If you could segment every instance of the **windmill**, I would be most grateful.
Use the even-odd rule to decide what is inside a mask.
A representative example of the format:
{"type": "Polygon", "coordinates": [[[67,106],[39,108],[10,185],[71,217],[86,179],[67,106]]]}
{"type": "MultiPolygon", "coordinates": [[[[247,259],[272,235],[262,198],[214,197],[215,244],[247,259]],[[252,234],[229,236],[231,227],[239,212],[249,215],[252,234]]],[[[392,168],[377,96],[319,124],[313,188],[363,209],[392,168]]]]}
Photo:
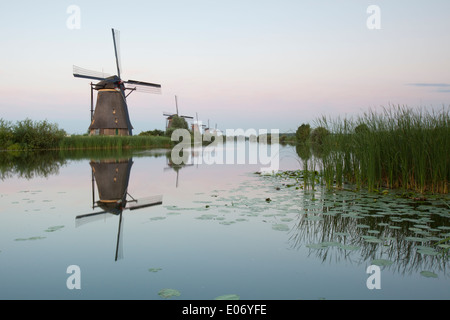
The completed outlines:
{"type": "Polygon", "coordinates": [[[83,78],[100,81],[94,84],[91,81],[91,123],[89,127],[89,131],[91,135],[132,135],[132,127],[129,115],[126,98],[134,91],[157,93],[161,93],[161,85],[147,82],[132,80],[123,81],[121,78],[121,66],[120,59],[119,38],[120,34],[118,30],[112,29],[112,33],[116,63],[117,71],[117,75],[112,76],[104,73],[89,70],[75,66],[73,66],[73,73],[74,77],[83,78]],[[98,91],[95,112],[93,106],[93,90],[98,91]],[[127,89],[131,92],[126,94],[127,89]]]}
{"type": "Polygon", "coordinates": [[[199,132],[197,133],[203,134],[203,130],[206,126],[207,125],[203,125],[198,119],[198,113],[196,113],[196,120],[192,125],[192,130],[194,133],[199,132]]]}
{"type": "Polygon", "coordinates": [[[176,116],[186,119],[193,119],[193,117],[191,116],[179,115],[178,108],[178,102],[176,94],[175,96],[175,100],[176,112],[175,114],[168,112],[164,112],[163,115],[168,118],[166,118],[166,132],[172,125],[172,121],[175,115],[176,116]]]}
{"type": "Polygon", "coordinates": [[[117,159],[109,160],[91,161],[90,164],[92,171],[92,209],[100,208],[101,211],[75,216],[76,228],[87,223],[115,216],[119,216],[119,223],[116,246],[115,261],[122,258],[123,210],[135,210],[162,204],[162,196],[160,195],[137,199],[133,198],[128,192],[128,186],[132,164],[133,164],[132,158],[117,159]],[[99,200],[95,201],[95,182],[97,185],[99,200]]]}

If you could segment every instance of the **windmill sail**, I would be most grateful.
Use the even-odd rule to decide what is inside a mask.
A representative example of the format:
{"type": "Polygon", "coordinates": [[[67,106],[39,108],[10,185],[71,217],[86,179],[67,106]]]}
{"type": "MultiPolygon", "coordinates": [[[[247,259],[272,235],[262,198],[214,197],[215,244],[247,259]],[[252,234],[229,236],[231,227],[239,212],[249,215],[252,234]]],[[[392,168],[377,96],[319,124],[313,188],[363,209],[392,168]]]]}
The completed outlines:
{"type": "Polygon", "coordinates": [[[73,73],[74,77],[87,78],[87,79],[100,80],[105,80],[112,76],[109,74],[107,74],[103,72],[100,72],[86,69],[73,65],[73,73]]]}
{"type": "Polygon", "coordinates": [[[112,33],[113,39],[114,48],[116,60],[117,71],[117,75],[119,78],[120,80],[121,76],[121,68],[120,49],[120,33],[118,30],[112,29],[112,33]]]}
{"type": "Polygon", "coordinates": [[[159,84],[150,83],[141,81],[129,80],[125,81],[124,81],[127,86],[126,88],[130,90],[135,90],[139,92],[144,92],[149,93],[160,94],[161,92],[161,85],[159,84]]]}

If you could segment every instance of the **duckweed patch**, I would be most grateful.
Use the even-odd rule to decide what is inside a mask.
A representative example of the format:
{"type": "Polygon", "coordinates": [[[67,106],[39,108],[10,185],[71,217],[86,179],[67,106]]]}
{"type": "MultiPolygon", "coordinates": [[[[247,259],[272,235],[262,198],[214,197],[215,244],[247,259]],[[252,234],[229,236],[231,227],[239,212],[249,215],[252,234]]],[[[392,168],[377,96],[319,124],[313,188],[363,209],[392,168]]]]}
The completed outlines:
{"type": "Polygon", "coordinates": [[[180,291],[179,291],[175,289],[171,289],[167,288],[159,291],[158,294],[159,296],[165,299],[168,299],[173,297],[177,297],[181,295],[180,291]]]}

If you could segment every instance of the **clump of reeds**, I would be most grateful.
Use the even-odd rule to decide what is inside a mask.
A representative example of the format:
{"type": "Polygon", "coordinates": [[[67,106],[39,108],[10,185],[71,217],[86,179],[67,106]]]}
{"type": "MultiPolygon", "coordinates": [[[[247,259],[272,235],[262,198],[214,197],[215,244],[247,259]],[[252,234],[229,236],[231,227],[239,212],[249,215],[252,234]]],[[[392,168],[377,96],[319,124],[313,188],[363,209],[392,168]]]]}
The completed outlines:
{"type": "Polygon", "coordinates": [[[383,188],[397,188],[419,192],[448,193],[449,170],[450,130],[449,108],[444,107],[439,111],[428,111],[422,108],[414,109],[403,106],[391,106],[379,112],[370,111],[354,119],[342,119],[328,120],[324,118],[318,120],[319,125],[327,129],[330,133],[323,142],[322,163],[324,182],[328,187],[336,187],[341,188],[346,181],[359,187],[366,187],[371,191],[383,188]]]}
{"type": "Polygon", "coordinates": [[[171,147],[172,143],[169,137],[159,136],[80,136],[76,135],[76,136],[65,137],[60,143],[59,148],[64,150],[75,149],[94,149],[98,150],[103,149],[150,148],[166,148],[171,147]]]}

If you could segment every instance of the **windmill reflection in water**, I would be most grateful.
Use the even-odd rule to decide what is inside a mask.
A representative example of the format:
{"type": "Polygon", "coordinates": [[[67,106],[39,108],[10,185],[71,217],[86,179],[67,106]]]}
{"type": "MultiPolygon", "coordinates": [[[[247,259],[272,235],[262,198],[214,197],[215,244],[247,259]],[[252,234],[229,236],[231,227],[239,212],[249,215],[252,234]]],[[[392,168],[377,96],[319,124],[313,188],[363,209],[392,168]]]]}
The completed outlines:
{"type": "Polygon", "coordinates": [[[76,227],[80,226],[93,221],[103,220],[108,217],[115,216],[119,216],[119,222],[115,258],[116,261],[123,258],[122,241],[123,216],[122,215],[124,210],[135,210],[162,204],[162,195],[159,195],[138,199],[133,198],[128,192],[128,187],[130,176],[131,168],[133,164],[132,158],[126,158],[122,159],[91,160],[90,164],[92,171],[92,210],[101,209],[102,211],[95,212],[76,216],[76,227]],[[99,198],[96,202],[95,195],[95,185],[96,183],[99,198]]]}

